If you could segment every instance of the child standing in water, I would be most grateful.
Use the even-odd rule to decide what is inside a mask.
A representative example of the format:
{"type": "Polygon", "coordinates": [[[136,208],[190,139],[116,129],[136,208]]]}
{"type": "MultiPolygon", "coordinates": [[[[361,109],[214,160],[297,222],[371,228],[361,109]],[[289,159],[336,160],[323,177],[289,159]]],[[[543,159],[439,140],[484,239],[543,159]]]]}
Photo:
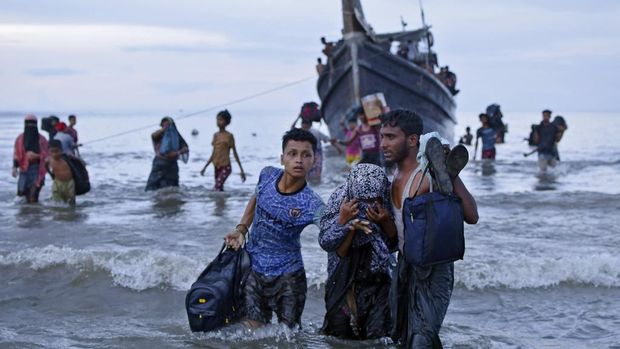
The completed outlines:
{"type": "Polygon", "coordinates": [[[75,184],[70,166],[63,158],[62,143],[58,140],[53,140],[49,142],[49,150],[50,156],[47,163],[47,169],[53,179],[52,192],[52,200],[58,202],[64,202],[75,206],[75,184]]]}
{"type": "Polygon", "coordinates": [[[234,137],[232,133],[226,131],[226,127],[231,123],[231,115],[226,109],[217,113],[217,124],[219,131],[215,133],[212,141],[213,151],[209,159],[201,171],[201,175],[204,176],[205,171],[209,164],[213,163],[215,170],[215,184],[214,189],[217,191],[223,191],[223,186],[225,181],[232,172],[230,158],[230,150],[232,149],[234,157],[240,168],[240,175],[243,182],[246,180],[246,176],[242,167],[235,145],[234,137]]]}

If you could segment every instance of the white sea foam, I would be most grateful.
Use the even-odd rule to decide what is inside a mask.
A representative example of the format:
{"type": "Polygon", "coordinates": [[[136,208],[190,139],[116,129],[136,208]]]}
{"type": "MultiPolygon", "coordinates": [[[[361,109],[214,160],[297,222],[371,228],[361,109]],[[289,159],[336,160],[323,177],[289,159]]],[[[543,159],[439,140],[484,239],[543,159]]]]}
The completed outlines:
{"type": "Polygon", "coordinates": [[[469,289],[500,288],[520,289],[527,288],[554,287],[562,283],[573,284],[584,284],[609,287],[620,287],[620,256],[606,253],[587,256],[583,255],[547,257],[513,256],[501,260],[476,262],[472,261],[457,262],[455,268],[455,279],[456,283],[469,289]]]}
{"type": "Polygon", "coordinates": [[[170,287],[180,290],[187,290],[205,265],[201,262],[185,256],[159,250],[145,249],[99,250],[84,250],[50,245],[42,248],[31,248],[6,254],[0,256],[0,266],[25,266],[35,270],[43,270],[50,267],[63,266],[75,268],[85,273],[100,271],[105,271],[110,275],[116,285],[136,290],[142,290],[159,287],[170,287]]]}
{"type": "MultiPolygon", "coordinates": [[[[51,245],[41,248],[32,248],[0,255],[0,266],[9,267],[25,267],[39,271],[54,267],[74,268],[84,273],[103,271],[109,274],[115,285],[135,290],[143,290],[151,288],[172,288],[178,290],[187,290],[209,261],[201,261],[179,254],[159,250],[143,249],[96,250],[61,247],[51,245]]],[[[620,287],[620,257],[607,253],[589,256],[535,257],[521,256],[511,256],[500,260],[484,261],[467,260],[455,263],[455,279],[457,286],[465,287],[469,289],[504,288],[514,289],[552,287],[563,283],[570,284],[583,284],[608,287],[620,287]]],[[[313,266],[307,265],[308,283],[310,287],[323,287],[326,277],[324,265],[313,266]]]]}

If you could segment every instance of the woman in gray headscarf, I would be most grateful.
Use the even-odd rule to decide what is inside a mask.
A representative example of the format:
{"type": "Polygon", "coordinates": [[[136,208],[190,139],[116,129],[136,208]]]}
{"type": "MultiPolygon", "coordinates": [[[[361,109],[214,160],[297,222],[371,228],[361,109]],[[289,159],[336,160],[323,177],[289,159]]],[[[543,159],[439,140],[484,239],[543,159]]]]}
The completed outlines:
{"type": "Polygon", "coordinates": [[[346,182],[337,188],[331,196],[321,219],[319,239],[320,246],[328,252],[328,279],[326,285],[326,313],[322,331],[326,334],[344,338],[365,339],[385,337],[389,335],[391,326],[388,296],[393,258],[391,254],[397,247],[396,229],[391,211],[390,184],[382,168],[372,164],[359,164],[351,170],[346,182]]]}

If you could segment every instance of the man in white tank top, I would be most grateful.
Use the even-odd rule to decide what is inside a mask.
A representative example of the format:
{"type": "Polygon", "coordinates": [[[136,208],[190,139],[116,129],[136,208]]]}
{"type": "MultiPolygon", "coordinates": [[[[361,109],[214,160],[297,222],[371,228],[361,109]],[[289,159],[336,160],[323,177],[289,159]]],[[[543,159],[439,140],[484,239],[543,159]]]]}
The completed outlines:
{"type": "MultiPolygon", "coordinates": [[[[425,268],[416,267],[405,262],[402,256],[404,230],[402,211],[404,199],[413,195],[419,185],[418,195],[433,191],[433,180],[429,174],[422,178],[424,171],[420,167],[416,157],[419,149],[419,140],[423,130],[423,123],[421,117],[413,111],[403,110],[394,110],[382,115],[381,146],[386,161],[396,166],[391,192],[395,219],[399,241],[399,252],[398,265],[394,275],[391,293],[392,314],[394,325],[393,340],[408,348],[442,348],[439,332],[449,304],[454,282],[454,267],[452,262],[425,268]]],[[[478,215],[476,202],[458,176],[452,179],[453,192],[462,199],[465,222],[472,224],[478,223],[478,215]]]]}

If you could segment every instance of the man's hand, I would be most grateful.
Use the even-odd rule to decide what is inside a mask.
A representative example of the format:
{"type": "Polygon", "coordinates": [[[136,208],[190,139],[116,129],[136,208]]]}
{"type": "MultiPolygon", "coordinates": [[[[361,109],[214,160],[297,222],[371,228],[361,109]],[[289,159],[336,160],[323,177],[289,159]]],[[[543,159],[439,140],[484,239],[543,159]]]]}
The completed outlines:
{"type": "Polygon", "coordinates": [[[242,233],[237,231],[233,231],[225,236],[224,240],[225,240],[227,245],[235,250],[237,250],[242,246],[245,241],[245,237],[242,233]]]}
{"type": "Polygon", "coordinates": [[[343,225],[349,221],[357,217],[358,213],[359,213],[358,204],[356,199],[353,199],[349,201],[344,200],[340,207],[339,214],[338,224],[343,225]]]}
{"type": "Polygon", "coordinates": [[[18,168],[14,167],[12,169],[12,177],[15,178],[17,177],[18,171],[17,173],[17,169],[18,168]]]}
{"type": "Polygon", "coordinates": [[[385,207],[381,204],[380,203],[376,203],[371,207],[367,208],[366,213],[369,219],[376,224],[380,225],[382,223],[390,219],[390,217],[389,213],[385,207]]]}

